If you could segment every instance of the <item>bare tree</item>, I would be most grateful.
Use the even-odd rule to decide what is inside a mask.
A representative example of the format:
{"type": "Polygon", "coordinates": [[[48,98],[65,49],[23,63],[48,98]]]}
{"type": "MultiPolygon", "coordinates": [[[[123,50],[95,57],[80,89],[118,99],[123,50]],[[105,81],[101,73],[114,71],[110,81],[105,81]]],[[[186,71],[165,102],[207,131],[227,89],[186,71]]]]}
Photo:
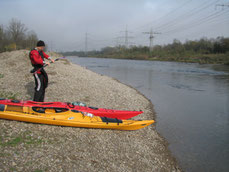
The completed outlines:
{"type": "Polygon", "coordinates": [[[35,47],[38,40],[37,34],[33,31],[29,31],[27,35],[26,42],[26,47],[30,49],[31,49],[35,47]]]}
{"type": "Polygon", "coordinates": [[[0,24],[0,52],[4,51],[3,50],[3,28],[0,24]]]}
{"type": "Polygon", "coordinates": [[[0,25],[0,52],[3,52],[4,50],[4,46],[6,45],[7,39],[6,41],[6,36],[3,25],[0,25]]]}
{"type": "Polygon", "coordinates": [[[0,25],[0,42],[2,42],[3,38],[4,34],[3,36],[4,32],[3,29],[3,25],[0,25]]]}
{"type": "Polygon", "coordinates": [[[2,41],[3,37],[3,25],[0,25],[0,41],[2,41]]]}
{"type": "Polygon", "coordinates": [[[20,23],[22,22],[18,20],[14,18],[12,19],[11,20],[7,29],[9,33],[10,37],[15,44],[18,45],[25,39],[25,36],[27,29],[23,23],[20,23]]]}
{"type": "Polygon", "coordinates": [[[4,26],[0,24],[0,52],[16,50],[17,49],[31,49],[35,47],[38,40],[37,34],[33,31],[31,31],[27,32],[27,27],[22,23],[18,20],[13,18],[9,23],[8,27],[5,28],[4,26]]]}

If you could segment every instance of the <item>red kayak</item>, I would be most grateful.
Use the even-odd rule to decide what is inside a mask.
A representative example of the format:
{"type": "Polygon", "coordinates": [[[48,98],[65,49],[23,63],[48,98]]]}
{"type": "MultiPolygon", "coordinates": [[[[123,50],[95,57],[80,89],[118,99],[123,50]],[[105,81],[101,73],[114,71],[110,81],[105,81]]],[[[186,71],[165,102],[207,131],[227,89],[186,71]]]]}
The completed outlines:
{"type": "Polygon", "coordinates": [[[123,119],[128,119],[143,113],[143,111],[129,111],[119,110],[105,109],[101,108],[91,107],[76,105],[74,103],[58,102],[43,102],[27,101],[23,101],[7,99],[1,99],[0,97],[0,104],[10,105],[19,106],[39,107],[42,108],[67,108],[73,110],[82,111],[80,112],[88,113],[92,114],[96,116],[112,118],[123,119]]]}

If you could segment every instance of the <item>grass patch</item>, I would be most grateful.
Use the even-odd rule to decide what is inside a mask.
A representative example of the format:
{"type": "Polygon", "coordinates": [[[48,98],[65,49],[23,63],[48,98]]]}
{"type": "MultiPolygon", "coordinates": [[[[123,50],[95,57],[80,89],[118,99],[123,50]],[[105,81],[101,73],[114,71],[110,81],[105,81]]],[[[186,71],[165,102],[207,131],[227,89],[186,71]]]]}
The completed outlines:
{"type": "Polygon", "coordinates": [[[14,138],[11,140],[5,143],[2,144],[4,145],[15,146],[21,142],[22,142],[22,138],[21,137],[17,137],[15,138],[14,138]]]}
{"type": "Polygon", "coordinates": [[[34,144],[32,145],[36,144],[40,144],[44,141],[41,139],[31,137],[33,136],[27,135],[25,134],[27,133],[23,133],[23,134],[16,136],[8,138],[6,135],[7,140],[6,138],[5,141],[3,137],[0,137],[0,146],[7,147],[15,146],[19,145],[23,143],[24,144],[30,145],[34,144]]]}
{"type": "Polygon", "coordinates": [[[17,93],[10,92],[8,91],[9,92],[4,91],[0,91],[0,98],[13,99],[18,99],[16,98],[20,95],[17,93]]]}
{"type": "Polygon", "coordinates": [[[10,171],[14,171],[13,172],[18,170],[14,167],[12,167],[11,166],[10,171]]]}
{"type": "Polygon", "coordinates": [[[0,78],[3,78],[4,76],[5,75],[0,73],[0,78]]]}
{"type": "Polygon", "coordinates": [[[1,151],[0,156],[1,157],[10,157],[12,155],[9,153],[2,153],[1,151]]]}
{"type": "Polygon", "coordinates": [[[43,172],[43,170],[37,169],[33,172],[43,172]]]}
{"type": "Polygon", "coordinates": [[[66,59],[61,59],[61,61],[63,61],[65,65],[70,65],[70,62],[66,59]]]}
{"type": "Polygon", "coordinates": [[[41,144],[42,142],[42,140],[40,139],[35,139],[30,136],[28,136],[25,141],[26,144],[41,144]]]}

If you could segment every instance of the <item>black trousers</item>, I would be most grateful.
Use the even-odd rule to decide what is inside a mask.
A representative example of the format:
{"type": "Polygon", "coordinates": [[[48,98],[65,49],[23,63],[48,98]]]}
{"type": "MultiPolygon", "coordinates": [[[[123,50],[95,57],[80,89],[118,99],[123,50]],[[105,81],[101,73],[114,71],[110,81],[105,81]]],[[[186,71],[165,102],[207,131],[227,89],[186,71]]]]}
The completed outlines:
{"type": "Polygon", "coordinates": [[[48,80],[47,75],[45,71],[43,72],[43,70],[41,74],[34,74],[35,84],[35,90],[34,97],[33,101],[42,102],[44,102],[45,94],[45,89],[46,89],[48,84],[48,80]],[[45,75],[44,73],[45,72],[45,75]]]}

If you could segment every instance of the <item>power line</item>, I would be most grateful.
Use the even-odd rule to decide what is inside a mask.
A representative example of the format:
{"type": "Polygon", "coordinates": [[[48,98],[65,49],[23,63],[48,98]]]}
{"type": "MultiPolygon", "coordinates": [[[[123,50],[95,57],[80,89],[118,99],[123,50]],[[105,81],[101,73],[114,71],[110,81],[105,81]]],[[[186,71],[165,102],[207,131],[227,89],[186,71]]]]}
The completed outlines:
{"type": "MultiPolygon", "coordinates": [[[[224,7],[229,7],[229,4],[214,4],[220,1],[218,0],[207,0],[203,2],[197,4],[200,4],[194,8],[190,9],[190,2],[194,2],[191,0],[189,1],[183,1],[183,3],[178,5],[178,6],[170,11],[164,15],[155,20],[158,24],[160,23],[161,25],[154,25],[153,29],[152,29],[148,32],[144,32],[144,34],[149,34],[150,44],[149,46],[151,51],[152,49],[155,34],[161,34],[158,32],[153,32],[153,30],[157,30],[160,29],[160,31],[164,33],[162,34],[170,35],[174,33],[187,30],[196,27],[198,27],[204,24],[214,22],[216,21],[219,22],[218,17],[226,13],[228,11],[212,12],[210,13],[209,11],[211,6],[221,7],[226,8],[224,7]],[[162,19],[167,18],[168,16],[169,20],[168,19],[163,21],[162,19]],[[187,6],[188,4],[188,8],[182,8],[187,6]],[[209,13],[206,14],[205,12],[209,12],[209,13]],[[176,15],[171,15],[171,14],[175,14],[176,15]],[[186,10],[186,13],[182,13],[185,12],[186,10]],[[157,26],[159,27],[154,27],[157,26]]],[[[130,43],[130,39],[133,38],[130,34],[131,33],[126,26],[125,30],[123,30],[124,34],[120,37],[116,37],[117,41],[116,42],[117,45],[122,43],[125,47],[129,47],[130,43]]],[[[85,36],[85,45],[84,50],[86,55],[88,51],[88,44],[95,42],[100,45],[108,43],[112,39],[102,40],[97,40],[91,39],[91,33],[88,37],[88,33],[86,31],[85,36]]],[[[137,34],[142,36],[142,32],[139,31],[137,34]]],[[[137,38],[141,39],[143,37],[141,36],[137,38]]],[[[137,35],[133,34],[136,39],[137,35]]],[[[96,38],[96,36],[92,36],[92,38],[96,38]]],[[[153,22],[153,21],[149,23],[155,24],[153,22]]],[[[220,20],[225,18],[219,18],[220,20]]],[[[83,45],[83,39],[82,41],[82,47],[83,45]]]]}
{"type": "Polygon", "coordinates": [[[224,7],[229,7],[229,4],[216,4],[216,8],[219,6],[223,7],[221,8],[224,9],[224,7]]]}
{"type": "Polygon", "coordinates": [[[184,27],[180,27],[177,29],[173,29],[163,33],[166,34],[179,32],[183,30],[191,29],[191,28],[199,26],[203,24],[205,24],[210,21],[212,21],[212,19],[214,19],[224,14],[226,14],[224,13],[229,11],[223,11],[225,12],[219,11],[221,12],[216,12],[203,18],[202,18],[195,22],[193,22],[183,26],[184,27]]]}
{"type": "MultiPolygon", "coordinates": [[[[212,1],[207,0],[203,2],[197,7],[193,8],[192,7],[191,11],[188,11],[183,15],[176,16],[175,18],[171,19],[165,23],[157,27],[154,26],[155,30],[159,30],[158,29],[167,31],[169,27],[171,31],[172,30],[177,30],[175,29],[179,24],[183,24],[182,25],[187,22],[188,22],[188,20],[192,19],[193,16],[196,16],[196,19],[198,16],[196,15],[205,11],[214,4],[220,1],[218,0],[210,0],[212,1]],[[174,27],[175,25],[175,28],[173,29],[170,27],[174,27]],[[182,22],[184,23],[181,23],[182,22]]],[[[165,16],[170,16],[168,15],[173,13],[173,14],[179,10],[181,8],[187,5],[190,1],[182,4],[176,8],[160,18],[163,18],[165,16]]],[[[139,34],[135,35],[135,37],[140,36],[140,32],[139,34]]],[[[199,17],[198,20],[199,22],[199,17]]]]}
{"type": "MultiPolygon", "coordinates": [[[[199,18],[195,21],[196,20],[191,21],[187,20],[191,18],[186,19],[186,24],[188,21],[188,24],[184,25],[184,23],[181,24],[184,26],[178,26],[180,25],[176,23],[178,22],[175,22],[176,26],[175,28],[171,29],[170,30],[165,32],[164,30],[165,35],[166,34],[170,32],[175,32],[185,29],[187,26],[187,29],[195,27],[197,25],[202,24],[207,22],[205,21],[211,20],[211,19],[219,16],[222,14],[216,15],[219,13],[221,13],[221,10],[220,12],[216,12],[205,17],[201,18],[199,18]],[[179,29],[176,29],[177,28],[179,29]]],[[[208,7],[213,4],[211,3],[209,4],[203,8],[207,9],[205,8],[208,7]]],[[[215,3],[215,2],[216,1],[212,2],[215,3]]],[[[193,16],[196,14],[192,15],[193,16]]]]}
{"type": "MultiPolygon", "coordinates": [[[[222,11],[221,13],[217,13],[218,15],[213,16],[209,18],[207,18],[209,19],[205,21],[204,24],[214,22],[218,22],[219,20],[219,18],[217,18],[228,13],[229,11],[229,10],[227,11],[222,11]]],[[[227,19],[228,21],[228,18],[227,19]]]]}
{"type": "Polygon", "coordinates": [[[160,20],[161,20],[166,17],[169,16],[174,13],[178,11],[177,10],[181,9],[183,7],[192,2],[192,0],[187,0],[189,1],[185,1],[184,3],[177,7],[173,9],[164,15],[150,22],[149,23],[137,28],[137,29],[147,27],[151,25],[160,20]]]}
{"type": "MultiPolygon", "coordinates": [[[[216,25],[221,26],[223,24],[227,24],[225,23],[229,21],[228,18],[223,18],[223,20],[219,20],[216,18],[212,19],[214,20],[210,20],[204,24],[208,23],[206,24],[208,24],[208,28],[211,28],[207,30],[205,29],[197,32],[194,30],[191,32],[185,34],[185,36],[188,36],[193,38],[195,36],[199,36],[201,35],[202,37],[206,35],[206,34],[210,32],[214,34],[216,33],[214,30],[216,25]]],[[[219,35],[219,33],[217,32],[218,37],[219,35]]],[[[222,29],[224,28],[219,28],[222,29]]]]}
{"type": "Polygon", "coordinates": [[[162,30],[167,29],[169,27],[176,26],[178,22],[180,22],[184,20],[187,21],[188,18],[189,20],[191,16],[192,17],[202,12],[204,12],[202,11],[210,7],[214,4],[218,2],[220,0],[215,0],[217,1],[211,2],[206,4],[206,3],[201,4],[198,8],[195,8],[189,12],[184,15],[179,16],[172,20],[158,27],[156,27],[157,31],[158,29],[162,30]]]}

